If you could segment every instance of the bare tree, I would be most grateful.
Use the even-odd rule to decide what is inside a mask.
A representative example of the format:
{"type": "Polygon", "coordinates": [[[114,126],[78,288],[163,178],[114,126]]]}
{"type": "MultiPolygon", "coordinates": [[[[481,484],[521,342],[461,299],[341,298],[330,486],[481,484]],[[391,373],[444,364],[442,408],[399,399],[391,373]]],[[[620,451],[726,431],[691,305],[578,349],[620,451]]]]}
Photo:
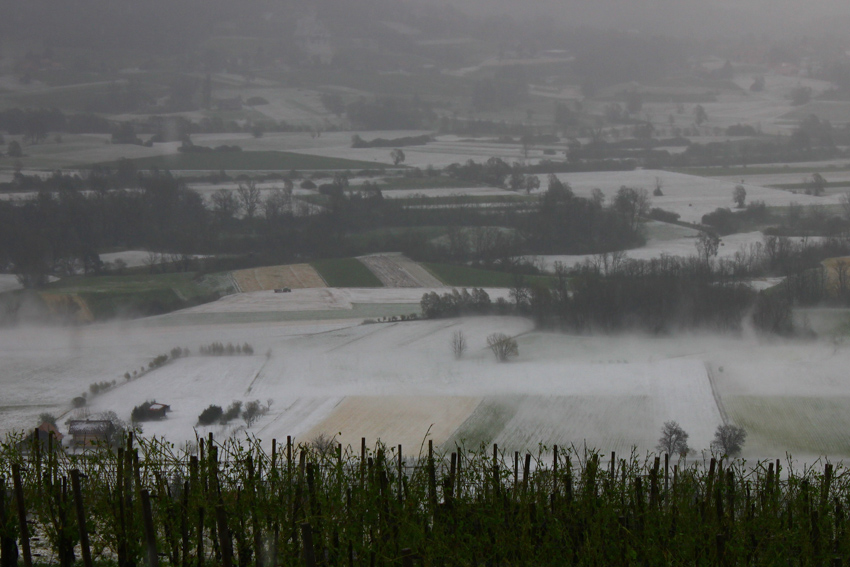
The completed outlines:
{"type": "Polygon", "coordinates": [[[272,220],[277,218],[286,213],[292,212],[292,188],[290,182],[290,187],[278,188],[273,189],[268,195],[262,205],[264,214],[267,220],[272,220]]]}
{"type": "Polygon", "coordinates": [[[690,451],[687,441],[690,435],[675,421],[666,421],[662,428],[662,433],[657,446],[658,451],[673,455],[686,456],[690,451]]]}
{"type": "Polygon", "coordinates": [[[246,185],[240,184],[238,185],[237,192],[243,208],[245,212],[245,216],[249,219],[253,218],[261,202],[261,193],[254,181],[249,181],[246,185]]]}
{"type": "Polygon", "coordinates": [[[332,450],[336,448],[338,444],[335,437],[330,437],[324,433],[321,433],[310,442],[311,447],[317,451],[322,456],[326,456],[330,454],[332,450]]]}
{"type": "Polygon", "coordinates": [[[518,356],[518,345],[515,339],[503,333],[493,333],[487,337],[487,343],[496,358],[500,362],[506,362],[509,358],[518,356]]]}
{"type": "Polygon", "coordinates": [[[218,189],[211,197],[213,205],[214,214],[218,217],[220,221],[227,221],[233,218],[239,212],[241,205],[231,190],[225,189],[218,189]]]}
{"type": "Polygon", "coordinates": [[[741,452],[744,443],[747,435],[746,431],[741,427],[729,424],[725,425],[719,425],[715,433],[715,437],[712,443],[712,448],[729,456],[735,456],[741,452]]]}
{"type": "Polygon", "coordinates": [[[451,343],[452,350],[454,355],[456,359],[461,359],[468,347],[468,345],[466,337],[462,330],[455,330],[452,336],[451,343]]]}

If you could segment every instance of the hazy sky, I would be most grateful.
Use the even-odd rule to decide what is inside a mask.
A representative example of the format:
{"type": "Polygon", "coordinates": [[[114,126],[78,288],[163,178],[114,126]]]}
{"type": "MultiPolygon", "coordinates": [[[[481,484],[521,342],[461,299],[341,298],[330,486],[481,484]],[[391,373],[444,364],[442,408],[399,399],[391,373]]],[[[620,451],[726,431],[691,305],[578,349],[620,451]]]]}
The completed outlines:
{"type": "Polygon", "coordinates": [[[834,22],[836,16],[850,20],[850,6],[846,0],[451,0],[425,0],[433,3],[454,5],[468,10],[493,13],[506,12],[534,17],[555,15],[564,21],[598,27],[634,28],[649,31],[671,33],[678,31],[685,34],[702,33],[708,36],[726,32],[736,34],[749,31],[758,33],[784,31],[794,33],[810,33],[818,28],[812,24],[834,22]]]}

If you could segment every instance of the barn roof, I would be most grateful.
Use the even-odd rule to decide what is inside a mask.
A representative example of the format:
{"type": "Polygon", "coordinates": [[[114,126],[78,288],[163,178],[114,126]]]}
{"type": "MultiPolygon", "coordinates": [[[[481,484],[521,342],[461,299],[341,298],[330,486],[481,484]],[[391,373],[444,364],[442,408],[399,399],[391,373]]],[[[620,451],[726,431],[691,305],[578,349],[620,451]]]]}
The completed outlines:
{"type": "Polygon", "coordinates": [[[115,428],[111,421],[107,420],[73,420],[69,422],[69,433],[72,435],[81,435],[104,434],[115,428]]]}

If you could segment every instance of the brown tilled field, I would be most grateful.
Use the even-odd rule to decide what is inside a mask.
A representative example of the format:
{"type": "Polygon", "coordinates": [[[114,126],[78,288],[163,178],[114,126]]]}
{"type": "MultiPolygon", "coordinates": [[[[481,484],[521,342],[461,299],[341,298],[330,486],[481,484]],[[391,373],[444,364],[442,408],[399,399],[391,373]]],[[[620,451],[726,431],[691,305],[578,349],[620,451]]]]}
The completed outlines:
{"type": "Polygon", "coordinates": [[[308,264],[296,264],[292,265],[273,266],[235,271],[233,276],[241,292],[248,292],[270,290],[288,287],[292,289],[315,288],[327,287],[326,283],[314,268],[308,264]]]}
{"type": "Polygon", "coordinates": [[[366,437],[368,447],[380,439],[396,444],[402,444],[404,455],[417,455],[422,444],[431,439],[437,446],[446,441],[474,411],[481,402],[481,398],[462,396],[419,396],[415,397],[399,396],[351,396],[344,399],[328,417],[300,438],[309,441],[322,434],[333,437],[344,446],[359,447],[361,437],[366,437]]]}

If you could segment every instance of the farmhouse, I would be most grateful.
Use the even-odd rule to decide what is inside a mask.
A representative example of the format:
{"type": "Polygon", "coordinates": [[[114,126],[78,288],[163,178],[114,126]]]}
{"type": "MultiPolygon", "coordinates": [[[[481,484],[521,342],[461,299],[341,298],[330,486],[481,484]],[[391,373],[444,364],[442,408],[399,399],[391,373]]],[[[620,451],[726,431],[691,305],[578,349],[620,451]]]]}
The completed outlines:
{"type": "Polygon", "coordinates": [[[115,426],[111,421],[105,420],[73,420],[69,422],[69,433],[72,437],[72,446],[84,448],[98,445],[104,443],[108,443],[111,439],[115,431],[115,426]]]}
{"type": "Polygon", "coordinates": [[[45,450],[49,448],[53,450],[57,450],[61,448],[61,443],[64,436],[53,423],[43,422],[24,439],[18,443],[17,448],[23,453],[29,453],[32,449],[37,436],[37,440],[40,450],[45,450]]]}

